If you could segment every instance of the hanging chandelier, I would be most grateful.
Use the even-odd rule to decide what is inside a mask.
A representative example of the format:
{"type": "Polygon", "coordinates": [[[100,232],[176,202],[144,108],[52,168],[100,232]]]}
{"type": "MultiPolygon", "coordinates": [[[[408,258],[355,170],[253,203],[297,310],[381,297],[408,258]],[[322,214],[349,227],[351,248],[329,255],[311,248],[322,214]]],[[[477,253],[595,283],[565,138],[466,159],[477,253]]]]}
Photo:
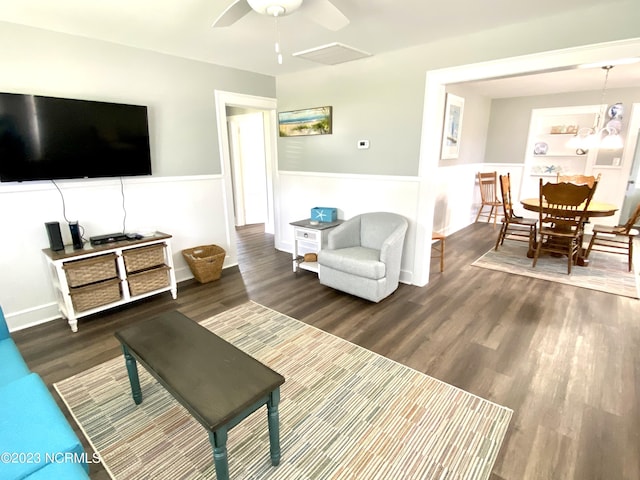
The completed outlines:
{"type": "Polygon", "coordinates": [[[623,141],[620,133],[622,126],[622,120],[624,109],[622,104],[618,103],[608,106],[604,103],[609,73],[614,65],[602,66],[606,73],[601,95],[600,108],[595,120],[594,126],[580,128],[575,135],[568,143],[569,146],[584,153],[590,149],[597,148],[601,149],[614,150],[623,148],[623,141]],[[610,119],[604,124],[606,116],[610,119]]]}

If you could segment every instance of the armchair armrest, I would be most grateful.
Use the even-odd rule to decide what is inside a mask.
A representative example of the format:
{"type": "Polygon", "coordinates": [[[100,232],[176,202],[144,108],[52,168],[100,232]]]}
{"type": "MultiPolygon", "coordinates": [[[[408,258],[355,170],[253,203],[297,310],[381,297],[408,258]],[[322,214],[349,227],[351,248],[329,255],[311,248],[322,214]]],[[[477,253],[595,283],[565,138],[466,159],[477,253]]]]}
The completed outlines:
{"type": "Polygon", "coordinates": [[[329,249],[335,249],[346,248],[356,246],[360,246],[361,243],[360,238],[360,221],[359,220],[350,220],[341,224],[330,231],[327,240],[327,245],[329,249]]]}
{"type": "Polygon", "coordinates": [[[385,263],[388,263],[391,257],[396,257],[399,251],[401,257],[404,241],[407,228],[406,224],[398,227],[385,241],[381,247],[380,254],[380,260],[385,263]]]}

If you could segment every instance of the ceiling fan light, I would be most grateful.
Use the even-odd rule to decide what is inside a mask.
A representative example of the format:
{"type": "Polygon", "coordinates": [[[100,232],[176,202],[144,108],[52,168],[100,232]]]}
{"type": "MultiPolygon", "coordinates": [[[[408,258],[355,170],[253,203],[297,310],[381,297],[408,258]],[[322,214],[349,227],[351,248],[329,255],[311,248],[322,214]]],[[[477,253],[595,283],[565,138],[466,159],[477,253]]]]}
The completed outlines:
{"type": "Polygon", "coordinates": [[[247,0],[247,2],[253,10],[263,15],[276,16],[283,16],[291,13],[298,9],[302,4],[304,0],[247,0]]]}
{"type": "Polygon", "coordinates": [[[273,5],[268,7],[267,6],[266,12],[268,15],[276,17],[285,15],[285,9],[281,6],[277,5],[273,5]]]}

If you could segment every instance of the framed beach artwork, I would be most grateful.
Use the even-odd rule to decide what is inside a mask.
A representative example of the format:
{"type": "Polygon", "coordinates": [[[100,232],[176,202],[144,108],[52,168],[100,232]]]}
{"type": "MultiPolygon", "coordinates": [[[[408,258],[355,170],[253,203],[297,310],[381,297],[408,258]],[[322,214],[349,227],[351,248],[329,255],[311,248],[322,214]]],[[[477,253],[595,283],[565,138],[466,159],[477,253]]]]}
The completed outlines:
{"type": "Polygon", "coordinates": [[[442,159],[451,159],[458,158],[461,134],[461,130],[464,106],[464,98],[448,93],[447,92],[444,120],[442,141],[441,156],[442,159]]]}
{"type": "Polygon", "coordinates": [[[332,134],[332,106],[325,106],[285,112],[278,112],[279,128],[279,133],[280,137],[302,136],[332,134]]]}

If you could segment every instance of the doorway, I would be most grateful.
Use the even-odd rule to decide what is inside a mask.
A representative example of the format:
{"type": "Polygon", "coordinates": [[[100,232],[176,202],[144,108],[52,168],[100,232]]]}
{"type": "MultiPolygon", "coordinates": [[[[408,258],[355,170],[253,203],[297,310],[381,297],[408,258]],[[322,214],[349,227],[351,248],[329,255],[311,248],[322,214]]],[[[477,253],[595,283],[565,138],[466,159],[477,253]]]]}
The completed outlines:
{"type": "Polygon", "coordinates": [[[238,248],[236,243],[234,201],[231,157],[228,126],[227,107],[237,107],[262,112],[263,118],[266,194],[266,218],[264,224],[265,233],[274,234],[274,220],[279,210],[274,200],[274,191],[277,180],[277,170],[276,166],[277,152],[277,121],[276,112],[277,104],[275,98],[261,97],[217,90],[215,90],[215,99],[221,167],[223,180],[226,241],[229,248],[228,256],[233,259],[237,259],[238,248]]]}
{"type": "Polygon", "coordinates": [[[266,162],[263,112],[237,108],[227,107],[229,139],[234,211],[236,228],[251,224],[264,224],[267,220],[267,193],[266,162]]]}
{"type": "Polygon", "coordinates": [[[426,75],[419,167],[420,190],[418,201],[418,216],[421,220],[416,230],[416,249],[413,268],[413,285],[424,286],[429,282],[429,268],[431,252],[431,237],[436,200],[435,196],[440,150],[446,87],[449,84],[507,76],[515,76],[558,69],[576,68],[577,65],[601,62],[605,59],[615,59],[636,57],[639,44],[638,39],[620,41],[528,55],[428,71],[426,75]]]}

